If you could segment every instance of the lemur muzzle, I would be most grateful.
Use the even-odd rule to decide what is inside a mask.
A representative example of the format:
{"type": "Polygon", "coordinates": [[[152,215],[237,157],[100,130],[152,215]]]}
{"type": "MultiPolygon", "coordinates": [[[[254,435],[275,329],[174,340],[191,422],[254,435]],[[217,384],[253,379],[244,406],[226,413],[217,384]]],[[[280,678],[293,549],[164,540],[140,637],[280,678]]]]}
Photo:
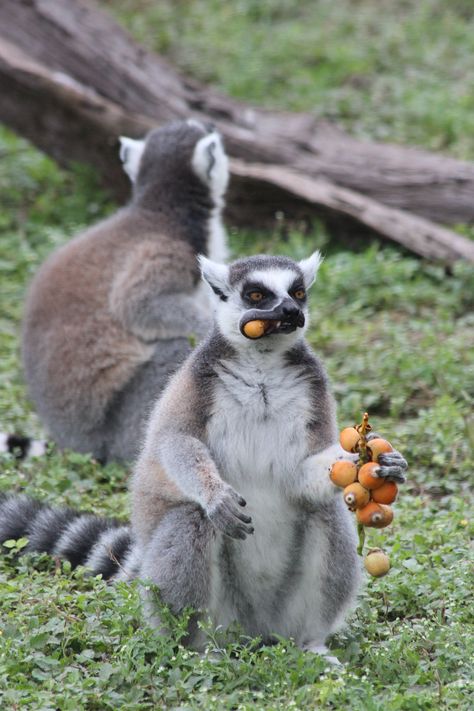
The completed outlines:
{"type": "Polygon", "coordinates": [[[265,322],[265,327],[264,336],[279,333],[289,333],[293,332],[298,328],[303,327],[305,323],[305,317],[303,312],[292,299],[285,299],[273,309],[269,310],[265,310],[256,308],[246,311],[240,321],[239,327],[241,332],[244,336],[248,337],[244,330],[245,325],[250,322],[258,320],[265,322]]]}

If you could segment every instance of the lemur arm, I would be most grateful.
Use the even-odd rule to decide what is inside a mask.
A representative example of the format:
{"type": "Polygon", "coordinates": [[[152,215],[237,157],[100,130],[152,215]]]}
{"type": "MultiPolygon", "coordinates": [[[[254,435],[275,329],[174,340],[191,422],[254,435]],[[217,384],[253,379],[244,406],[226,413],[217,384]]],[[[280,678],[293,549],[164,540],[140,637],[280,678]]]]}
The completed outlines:
{"type": "MultiPolygon", "coordinates": [[[[342,490],[333,484],[330,478],[330,474],[333,463],[339,460],[358,462],[359,454],[353,454],[343,449],[337,441],[317,453],[312,454],[305,458],[301,464],[300,469],[297,488],[298,496],[308,504],[323,503],[342,490]]],[[[402,484],[405,480],[405,473],[408,466],[406,461],[399,451],[394,450],[389,453],[380,455],[378,460],[379,466],[375,471],[373,475],[402,484]]]]}
{"type": "Polygon", "coordinates": [[[252,533],[251,518],[241,511],[247,503],[234,489],[221,478],[217,466],[205,441],[207,414],[211,405],[210,388],[198,389],[193,375],[192,366],[189,362],[176,373],[151,416],[144,447],[137,466],[133,486],[135,498],[141,498],[145,503],[155,496],[166,496],[164,489],[169,481],[169,488],[181,492],[181,501],[186,502],[193,501],[201,506],[215,527],[232,537],[244,539],[246,535],[252,533]],[[154,474],[154,467],[164,473],[160,482],[154,474]]]}
{"type": "Polygon", "coordinates": [[[330,478],[331,468],[334,462],[340,460],[357,462],[358,456],[347,452],[337,442],[330,445],[319,452],[307,456],[300,464],[295,486],[292,495],[303,504],[305,508],[313,508],[330,500],[342,490],[334,485],[330,478]]]}
{"type": "Polygon", "coordinates": [[[151,341],[163,338],[186,337],[193,333],[200,336],[208,331],[208,316],[196,301],[197,269],[195,257],[191,252],[176,258],[176,254],[164,252],[156,242],[151,240],[139,243],[131,256],[115,277],[109,295],[109,305],[112,315],[121,323],[124,328],[145,341],[151,341]]]}
{"type": "MultiPolygon", "coordinates": [[[[303,459],[298,467],[292,487],[291,496],[305,506],[311,508],[331,499],[342,490],[333,484],[329,476],[333,462],[340,460],[357,462],[359,457],[343,449],[339,443],[335,412],[335,404],[325,377],[321,377],[321,371],[318,362],[307,363],[307,374],[308,382],[312,382],[313,408],[313,417],[308,426],[311,453],[303,459]]],[[[402,455],[396,450],[386,455],[381,455],[376,475],[391,481],[404,482],[407,464],[402,455]]]]}
{"type": "Polygon", "coordinates": [[[169,478],[185,493],[187,498],[200,504],[215,527],[234,538],[245,539],[247,534],[253,533],[251,518],[242,512],[241,508],[246,506],[246,501],[230,485],[223,481],[208,449],[204,443],[192,435],[170,429],[168,432],[161,432],[156,451],[161,465],[165,470],[169,478]]]}

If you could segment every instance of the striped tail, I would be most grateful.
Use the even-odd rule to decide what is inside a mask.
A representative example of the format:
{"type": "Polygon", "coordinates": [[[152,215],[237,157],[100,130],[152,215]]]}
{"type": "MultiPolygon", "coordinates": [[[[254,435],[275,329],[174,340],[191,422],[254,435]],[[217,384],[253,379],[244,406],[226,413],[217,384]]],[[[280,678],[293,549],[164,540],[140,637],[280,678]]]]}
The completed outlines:
{"type": "Polygon", "coordinates": [[[83,565],[90,569],[93,575],[101,574],[105,580],[118,575],[122,578],[132,577],[136,574],[135,553],[131,538],[130,527],[122,524],[115,519],[108,519],[94,515],[81,513],[69,508],[52,507],[23,495],[2,495],[0,499],[0,549],[3,542],[10,539],[27,538],[29,542],[21,552],[37,551],[44,552],[70,561],[73,567],[83,565]]]}

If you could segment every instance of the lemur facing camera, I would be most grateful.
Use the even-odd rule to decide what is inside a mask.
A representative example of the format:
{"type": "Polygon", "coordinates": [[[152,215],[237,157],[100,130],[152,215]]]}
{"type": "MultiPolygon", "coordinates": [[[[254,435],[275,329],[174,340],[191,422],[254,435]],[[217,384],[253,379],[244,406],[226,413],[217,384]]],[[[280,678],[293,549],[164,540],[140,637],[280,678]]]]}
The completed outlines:
{"type": "Polygon", "coordinates": [[[226,258],[226,240],[220,217],[228,178],[227,159],[219,134],[195,120],[172,123],[150,132],[145,141],[122,138],[120,155],[133,185],[131,204],[72,240],[50,256],[40,269],[29,290],[24,317],[22,352],[26,379],[30,395],[49,434],[60,447],[91,453],[101,461],[114,460],[131,461],[137,454],[146,417],[169,376],[190,352],[190,336],[202,337],[207,333],[210,313],[209,297],[200,284],[196,255],[204,253],[219,261],[226,258]]]}
{"type": "MultiPolygon", "coordinates": [[[[0,539],[29,536],[29,549],[49,551],[109,576],[134,577],[157,584],[163,600],[177,613],[189,605],[198,612],[190,625],[188,644],[200,648],[204,642],[197,620],[200,614],[225,627],[236,620],[248,635],[260,635],[265,643],[280,635],[292,638],[304,649],[325,653],[326,637],[338,628],[355,599],[361,575],[353,519],[328,475],[334,460],[358,458],[337,445],[335,409],[325,370],[304,339],[308,319],[307,292],[315,278],[320,259],[317,253],[299,263],[285,257],[257,256],[238,260],[228,266],[201,257],[202,275],[215,293],[215,328],[175,374],[153,410],[132,482],[132,529],[104,519],[47,507],[22,497],[7,497],[0,506],[0,539]],[[259,316],[273,324],[259,340],[248,340],[244,334],[245,324],[259,316]]],[[[397,451],[380,456],[378,476],[403,482],[406,463],[397,451]]],[[[145,609],[152,624],[162,628],[150,587],[144,586],[145,609]]]]}

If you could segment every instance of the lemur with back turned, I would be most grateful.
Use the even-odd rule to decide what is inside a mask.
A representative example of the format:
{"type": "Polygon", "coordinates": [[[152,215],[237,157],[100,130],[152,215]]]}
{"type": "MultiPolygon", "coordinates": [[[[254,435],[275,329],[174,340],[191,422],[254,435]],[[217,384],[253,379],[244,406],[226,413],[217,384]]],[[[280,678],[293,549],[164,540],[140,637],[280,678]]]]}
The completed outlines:
{"type": "MultiPolygon", "coordinates": [[[[326,638],[340,626],[358,591],[360,572],[354,523],[338,489],[328,477],[334,460],[358,458],[339,447],[334,404],[325,370],[304,339],[308,318],[307,292],[314,280],[320,259],[317,253],[299,263],[285,257],[256,256],[239,260],[228,266],[201,257],[202,275],[214,291],[216,311],[214,329],[172,378],[151,414],[144,445],[135,466],[132,484],[132,529],[100,518],[45,507],[26,498],[7,497],[0,506],[0,538],[28,535],[30,549],[50,551],[108,576],[135,577],[157,584],[164,602],[177,613],[188,605],[223,628],[236,620],[248,635],[259,635],[267,643],[277,635],[292,637],[301,648],[325,654],[326,638]],[[271,324],[261,339],[251,341],[244,336],[244,326],[253,319],[263,319],[271,324]]],[[[398,452],[380,455],[378,476],[403,482],[406,462],[398,452]]],[[[204,639],[194,616],[189,631],[189,644],[201,648],[204,639]]],[[[159,614],[144,587],[145,604],[150,621],[161,629],[159,614]]]]}
{"type": "Polygon", "coordinates": [[[28,391],[42,420],[53,440],[61,447],[91,453],[101,461],[115,460],[130,461],[136,456],[141,439],[144,420],[168,378],[190,351],[190,336],[201,338],[208,330],[210,311],[209,298],[200,284],[197,255],[203,253],[222,261],[226,256],[226,240],[220,216],[228,178],[227,160],[219,134],[195,120],[172,123],[150,132],[145,141],[121,138],[121,158],[134,187],[130,204],[51,254],[37,274],[28,293],[24,317],[22,351],[28,391]]]}

